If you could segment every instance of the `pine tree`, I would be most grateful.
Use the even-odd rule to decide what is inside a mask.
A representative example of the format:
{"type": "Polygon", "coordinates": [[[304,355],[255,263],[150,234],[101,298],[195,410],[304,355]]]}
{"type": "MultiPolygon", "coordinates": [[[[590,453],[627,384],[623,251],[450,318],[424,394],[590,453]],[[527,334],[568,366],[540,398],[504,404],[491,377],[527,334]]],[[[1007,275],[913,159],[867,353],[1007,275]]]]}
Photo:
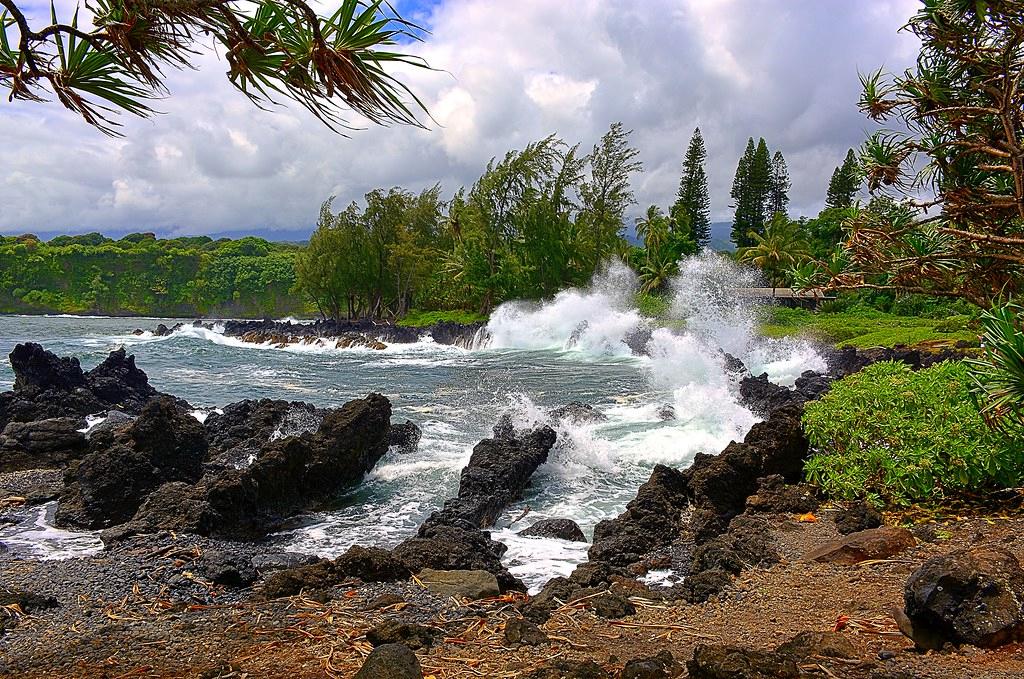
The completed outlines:
{"type": "Polygon", "coordinates": [[[760,138],[750,169],[750,187],[754,197],[755,213],[755,231],[760,234],[764,233],[765,227],[771,216],[768,210],[768,204],[772,183],[772,166],[771,155],[764,138],[760,138]]]}
{"type": "Polygon", "coordinates": [[[706,150],[699,126],[693,133],[684,159],[682,175],[676,201],[671,209],[670,213],[677,223],[689,223],[692,236],[700,248],[710,243],[710,203],[705,166],[706,150]]]}
{"type": "Polygon", "coordinates": [[[755,146],[752,138],[748,138],[746,148],[738,163],[730,195],[733,201],[734,217],[731,235],[731,239],[738,249],[750,245],[748,234],[753,229],[750,183],[750,170],[755,154],[755,146]]]}
{"type": "Polygon", "coordinates": [[[846,208],[852,205],[862,183],[859,165],[854,151],[850,148],[842,165],[835,168],[828,186],[826,208],[846,208]]]}
{"type": "Polygon", "coordinates": [[[788,192],[791,186],[788,170],[784,157],[780,151],[776,151],[773,157],[771,167],[771,182],[768,201],[768,213],[766,217],[769,221],[777,213],[788,214],[789,199],[788,192]]]}

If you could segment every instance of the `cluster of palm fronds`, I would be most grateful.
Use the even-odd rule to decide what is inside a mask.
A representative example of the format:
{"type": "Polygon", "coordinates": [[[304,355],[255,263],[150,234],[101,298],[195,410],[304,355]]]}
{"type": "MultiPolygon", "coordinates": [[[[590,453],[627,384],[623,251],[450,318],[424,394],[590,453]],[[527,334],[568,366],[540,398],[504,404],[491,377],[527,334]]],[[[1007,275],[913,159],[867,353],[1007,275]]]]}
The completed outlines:
{"type": "Polygon", "coordinates": [[[982,319],[984,329],[983,340],[986,352],[984,359],[969,361],[981,412],[991,424],[1016,434],[1024,440],[1024,307],[1016,304],[1009,304],[984,313],[982,319]]]}
{"type": "Polygon", "coordinates": [[[915,68],[893,77],[877,72],[862,77],[863,93],[859,106],[872,120],[896,120],[898,131],[877,131],[863,145],[859,159],[870,190],[893,190],[903,201],[884,210],[861,210],[847,224],[845,267],[837,273],[821,266],[814,284],[836,288],[871,287],[963,297],[985,307],[998,298],[1024,293],[1024,4],[1018,0],[926,0],[906,27],[921,39],[922,51],[915,68]],[[921,195],[934,195],[934,200],[920,200],[921,195]],[[934,206],[940,212],[927,215],[934,206]]]}
{"type": "Polygon", "coordinates": [[[322,18],[304,0],[92,0],[86,7],[93,13],[92,30],[80,29],[77,9],[69,24],[59,22],[51,3],[50,24],[35,31],[13,0],[0,0],[0,84],[10,87],[10,99],[41,101],[50,93],[87,122],[109,134],[115,134],[118,123],[112,117],[118,110],[145,117],[153,113],[150,102],[164,94],[163,69],[190,67],[195,56],[210,45],[222,51],[230,67],[228,77],[233,84],[261,108],[288,98],[301,104],[332,129],[350,128],[344,112],[353,111],[374,123],[421,124],[417,113],[426,111],[417,96],[385,69],[396,64],[427,68],[424,61],[406,53],[376,49],[404,40],[416,40],[420,28],[404,20],[383,0],[343,0],[335,13],[322,18]]]}

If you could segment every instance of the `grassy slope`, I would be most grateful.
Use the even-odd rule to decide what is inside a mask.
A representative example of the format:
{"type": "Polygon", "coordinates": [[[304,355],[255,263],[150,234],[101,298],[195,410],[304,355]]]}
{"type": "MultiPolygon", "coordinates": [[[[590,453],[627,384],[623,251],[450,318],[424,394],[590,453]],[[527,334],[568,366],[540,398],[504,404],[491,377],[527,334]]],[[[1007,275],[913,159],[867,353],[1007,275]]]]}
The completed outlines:
{"type": "Polygon", "coordinates": [[[803,336],[843,346],[847,345],[861,348],[894,346],[898,344],[912,345],[924,342],[947,341],[952,343],[960,340],[977,341],[979,333],[969,327],[967,318],[957,316],[946,319],[935,319],[894,315],[878,311],[820,312],[816,313],[801,309],[777,308],[772,309],[769,316],[761,327],[762,332],[769,337],[803,336]]]}
{"type": "Polygon", "coordinates": [[[448,311],[423,311],[413,310],[396,322],[399,326],[424,327],[445,321],[466,324],[487,321],[487,316],[475,312],[462,310],[448,311]]]}

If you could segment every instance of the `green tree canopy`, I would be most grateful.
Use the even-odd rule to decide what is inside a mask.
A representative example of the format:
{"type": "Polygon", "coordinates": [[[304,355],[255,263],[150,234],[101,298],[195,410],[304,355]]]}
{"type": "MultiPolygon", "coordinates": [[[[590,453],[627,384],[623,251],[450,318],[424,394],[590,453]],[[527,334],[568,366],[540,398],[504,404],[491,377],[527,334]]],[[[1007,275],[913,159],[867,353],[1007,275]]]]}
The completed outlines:
{"type": "Polygon", "coordinates": [[[676,200],[669,213],[677,223],[689,222],[692,237],[700,248],[710,244],[710,200],[705,166],[707,153],[702,135],[698,126],[691,137],[683,163],[682,174],[676,200]]]}
{"type": "Polygon", "coordinates": [[[859,164],[854,151],[850,148],[841,166],[835,168],[828,186],[826,201],[826,208],[847,208],[853,205],[855,198],[863,183],[859,164]]]}

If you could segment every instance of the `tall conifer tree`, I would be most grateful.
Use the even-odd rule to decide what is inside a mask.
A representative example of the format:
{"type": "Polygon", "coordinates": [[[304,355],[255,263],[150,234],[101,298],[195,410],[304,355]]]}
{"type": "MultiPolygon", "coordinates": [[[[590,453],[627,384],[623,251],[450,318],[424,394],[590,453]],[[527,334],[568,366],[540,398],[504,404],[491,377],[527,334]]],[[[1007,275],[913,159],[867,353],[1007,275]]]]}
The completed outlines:
{"type": "Polygon", "coordinates": [[[767,218],[769,222],[776,213],[788,214],[789,199],[788,192],[791,186],[788,170],[784,157],[780,151],[776,151],[772,159],[771,170],[771,182],[768,200],[767,218]]]}
{"type": "Polygon", "coordinates": [[[754,227],[753,214],[752,194],[750,188],[750,170],[755,156],[755,146],[752,138],[748,138],[746,148],[738,163],[730,195],[733,200],[734,217],[731,235],[731,239],[737,248],[750,245],[748,234],[754,227]]]}
{"type": "Polygon", "coordinates": [[[826,208],[846,208],[852,205],[862,183],[859,165],[854,151],[850,148],[842,165],[835,168],[828,187],[826,202],[826,208]]]}
{"type": "Polygon", "coordinates": [[[699,126],[693,133],[684,159],[682,175],[676,201],[671,210],[671,216],[679,223],[689,223],[692,237],[699,247],[705,247],[710,241],[710,203],[705,165],[706,159],[706,150],[699,126]]]}

